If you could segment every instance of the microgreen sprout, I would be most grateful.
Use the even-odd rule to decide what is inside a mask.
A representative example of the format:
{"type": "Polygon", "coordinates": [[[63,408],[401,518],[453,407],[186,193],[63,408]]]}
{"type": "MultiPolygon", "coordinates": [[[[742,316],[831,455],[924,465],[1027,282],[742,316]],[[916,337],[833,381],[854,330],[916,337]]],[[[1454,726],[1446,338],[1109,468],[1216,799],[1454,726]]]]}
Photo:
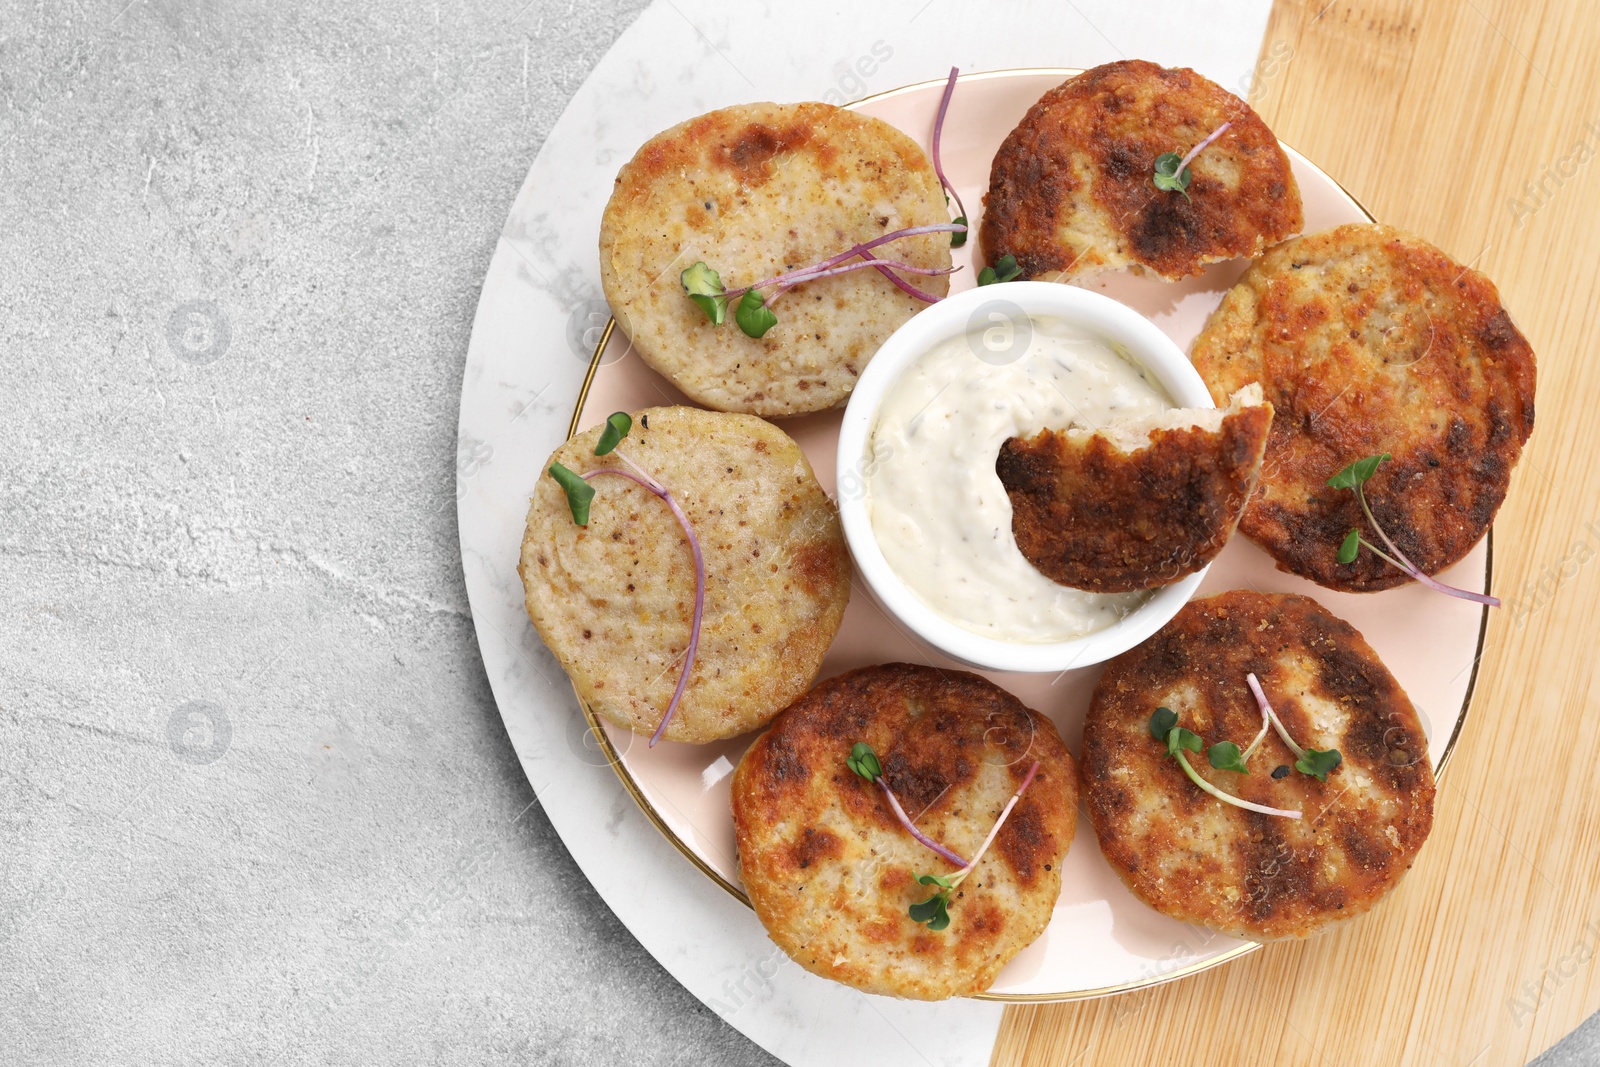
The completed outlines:
{"type": "Polygon", "coordinates": [[[1278,817],[1299,819],[1303,815],[1299,810],[1274,808],[1245,800],[1223,791],[1200,776],[1189,762],[1184,752],[1199,752],[1202,747],[1201,739],[1194,733],[1178,725],[1179,716],[1169,708],[1160,707],[1150,716],[1149,729],[1152,736],[1166,745],[1168,754],[1176,760],[1187,777],[1202,790],[1225,802],[1244,809],[1278,817]]]}
{"type": "Polygon", "coordinates": [[[1006,255],[998,259],[994,265],[983,267],[978,276],[977,284],[981,286],[1013,280],[1021,274],[1021,269],[1013,255],[1006,255]]]}
{"type": "Polygon", "coordinates": [[[617,412],[608,417],[594,451],[595,456],[613,454],[632,470],[609,467],[600,467],[580,475],[559,463],[552,464],[549,473],[565,491],[574,522],[580,526],[587,526],[595,490],[588,482],[597,475],[610,474],[628,479],[663,500],[675,517],[689,542],[696,573],[695,601],[689,640],[678,682],[668,705],[649,742],[653,748],[664,734],[684,694],[694,664],[703,622],[706,580],[704,559],[699,541],[687,517],[670,491],[621,452],[618,446],[632,429],[632,418],[625,412],[617,412]]]}
{"type": "Polygon", "coordinates": [[[880,787],[899,821],[916,840],[959,868],[965,866],[967,860],[921,832],[906,813],[882,773],[881,763],[870,745],[860,741],[854,745],[846,762],[850,770],[865,780],[876,784],[880,787]]]}
{"type": "Polygon", "coordinates": [[[1157,189],[1170,192],[1174,191],[1182,193],[1187,200],[1191,199],[1187,191],[1192,177],[1188,169],[1189,163],[1201,152],[1231,127],[1231,120],[1223,123],[1182,157],[1175,152],[1169,152],[1159,155],[1154,162],[1153,183],[1157,189]]]}
{"type": "Polygon", "coordinates": [[[713,325],[721,325],[726,321],[727,301],[723,284],[717,271],[700,260],[680,273],[680,281],[692,301],[704,311],[713,325]]]}
{"type": "Polygon", "coordinates": [[[1186,191],[1191,178],[1187,170],[1179,171],[1181,157],[1175,152],[1168,152],[1157,156],[1154,164],[1153,183],[1157,189],[1164,191],[1176,191],[1182,193],[1186,199],[1191,199],[1186,191]]]}
{"type": "Polygon", "coordinates": [[[863,269],[875,269],[904,292],[926,303],[938,302],[941,298],[911,285],[896,273],[942,277],[960,268],[928,268],[875,256],[873,249],[899,239],[933,233],[965,234],[968,228],[963,218],[953,223],[904,228],[855,245],[841,253],[815,264],[782,273],[746,286],[730,289],[725,286],[718,272],[700,260],[680,273],[680,283],[689,297],[702,310],[713,325],[721,325],[726,321],[729,301],[739,298],[734,317],[741,330],[751,337],[761,338],[778,320],[770,308],[784,293],[803,283],[863,269]],[[771,289],[771,294],[763,298],[759,291],[771,289]],[[861,262],[847,262],[859,256],[861,262]]]}
{"type": "Polygon", "coordinates": [[[1273,709],[1256,675],[1250,672],[1245,679],[1264,717],[1269,720],[1285,744],[1297,756],[1295,768],[1305,774],[1313,776],[1324,782],[1326,778],[1342,761],[1342,755],[1337,749],[1323,750],[1301,748],[1293,739],[1273,709]]]}
{"type": "Polygon", "coordinates": [[[628,434],[632,427],[632,418],[627,413],[618,411],[608,417],[594,452],[595,456],[603,456],[612,452],[628,434]]]}
{"type": "Polygon", "coordinates": [[[917,923],[926,923],[929,929],[936,932],[944,930],[949,924],[948,907],[950,892],[956,887],[949,876],[933,875],[919,875],[916,881],[920,884],[941,887],[926,900],[910,905],[908,912],[910,918],[917,923]]]}
{"type": "Polygon", "coordinates": [[[958,192],[943,171],[940,152],[942,129],[956,85],[959,71],[957,67],[952,67],[940,103],[933,131],[931,156],[935,172],[946,194],[946,200],[954,196],[959,213],[953,221],[964,228],[951,234],[951,247],[962,247],[967,239],[967,214],[958,192]]]}
{"type": "Polygon", "coordinates": [[[552,464],[549,472],[565,492],[574,523],[580,526],[587,526],[589,521],[590,507],[595,494],[594,488],[582,477],[558,462],[552,464]]]}
{"type": "Polygon", "coordinates": [[[777,317],[767,306],[760,293],[755,290],[749,290],[744,294],[735,311],[736,323],[745,334],[754,338],[760,338],[777,323],[777,317]]]}
{"type": "Polygon", "coordinates": [[[1033,761],[1020,784],[1008,800],[998,818],[973,859],[952,875],[920,875],[917,879],[919,884],[939,887],[929,899],[911,905],[907,912],[914,921],[927,924],[930,930],[941,931],[949,925],[948,907],[951,895],[976,868],[1015,806],[1033,782],[1039,768],[1039,761],[1033,761]]]}
{"type": "Polygon", "coordinates": [[[1212,745],[1207,751],[1209,763],[1215,769],[1232,771],[1245,774],[1249,773],[1247,765],[1237,744],[1230,741],[1223,741],[1212,745]]]}
{"type": "Polygon", "coordinates": [[[1364,484],[1373,477],[1381,463],[1391,458],[1388,452],[1357,460],[1326,481],[1330,488],[1353,490],[1366,520],[1387,548],[1386,552],[1365,539],[1358,528],[1352,528],[1340,544],[1337,557],[1339,564],[1354,563],[1362,546],[1425,586],[1448,595],[1497,608],[1501,603],[1497,597],[1455,587],[1438,581],[1411,562],[1378,523],[1364,495],[1364,484]]]}

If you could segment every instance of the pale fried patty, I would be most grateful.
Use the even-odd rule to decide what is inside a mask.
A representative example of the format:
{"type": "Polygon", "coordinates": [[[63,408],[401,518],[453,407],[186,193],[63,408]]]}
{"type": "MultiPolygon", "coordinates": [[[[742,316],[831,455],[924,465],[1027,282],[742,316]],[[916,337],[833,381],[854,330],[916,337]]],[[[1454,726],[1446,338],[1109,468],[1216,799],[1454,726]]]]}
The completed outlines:
{"type": "Polygon", "coordinates": [[[1039,571],[1060,584],[1097,592],[1130,592],[1169,584],[1208,565],[1232,534],[1258,475],[1273,415],[1257,385],[1241,390],[1226,409],[1175,410],[1152,419],[1123,420],[1100,430],[1042,431],[1031,438],[1010,437],[1002,446],[995,468],[1013,506],[1012,528],[1019,550],[1039,571]]]}
{"type": "Polygon", "coordinates": [[[1087,807],[1104,856],[1135,894],[1162,914],[1259,941],[1304,936],[1369,909],[1409,868],[1431,828],[1434,783],[1423,730],[1410,700],[1357,631],[1305,596],[1234,591],[1193,601],[1149,641],[1110,661],[1095,691],[1085,724],[1082,769],[1087,807]],[[1162,705],[1179,714],[1179,724],[1200,735],[1205,749],[1227,739],[1246,749],[1261,726],[1261,716],[1245,677],[1255,672],[1274,709],[1298,745],[1340,751],[1343,762],[1322,782],[1295,769],[1275,780],[1271,772],[1296,760],[1273,731],[1249,761],[1249,774],[1212,769],[1205,752],[1184,754],[1200,774],[1223,791],[1266,806],[1304,811],[1299,820],[1249,812],[1214,798],[1190,782],[1149,729],[1151,714],[1162,705]]]}
{"type": "Polygon", "coordinates": [[[1271,131],[1245,102],[1190,69],[1169,69],[1140,60],[1124,60],[1090,69],[1044,94],[1005,140],[993,160],[980,238],[984,257],[990,265],[1007,254],[1015,257],[1024,278],[1066,280],[1131,266],[1174,280],[1197,273],[1208,263],[1254,255],[1301,229],[1302,205],[1288,159],[1271,131]],[[1189,164],[1188,196],[1153,185],[1155,159],[1171,151],[1181,158],[1227,120],[1233,125],[1189,164]]]}
{"type": "MultiPolygon", "coordinates": [[[[899,229],[951,221],[942,191],[928,157],[914,141],[882,121],[821,103],[757,104],[725,108],[687,121],[649,140],[621,171],[601,222],[601,274],[606,300],[646,361],[698,403],[721,410],[780,416],[828,409],[845,401],[863,367],[890,333],[925,305],[870,268],[801,285],[778,299],[772,308],[779,321],[759,340],[743,334],[732,319],[715,327],[683,291],[679,273],[699,260],[718,271],[725,288],[738,288],[829,258],[859,243],[899,229]]],[[[901,239],[876,248],[874,255],[927,268],[950,267],[950,235],[941,233],[901,239]]],[[[947,278],[907,276],[913,286],[938,297],[948,292],[947,278]]]]}
{"type": "Polygon", "coordinates": [[[1052,722],[977,675],[903,663],[860,669],[825,681],[788,708],[745,754],[732,780],[732,803],[743,880],[756,913],[777,945],[809,971],[873,993],[928,1000],[979,993],[991,985],[1001,967],[1046,929],[1060,890],[1062,864],[1076,827],[1076,769],[1052,722]],[[1035,759],[1041,768],[977,867],[951,898],[948,928],[936,932],[908,917],[908,908],[933,892],[914,880],[921,874],[953,874],[958,868],[917,841],[898,822],[881,789],[851,772],[845,760],[858,741],[874,747],[885,778],[920,831],[965,858],[971,859],[1035,759]]]}
{"type": "MultiPolygon", "coordinates": [[[[850,564],[837,513],[795,441],[757,417],[667,406],[634,413],[634,429],[618,449],[668,489],[685,513],[703,550],[706,572],[704,620],[691,680],[664,738],[697,743],[731,737],[764,725],[811,684],[842,619],[850,592],[850,564]]],[[[556,461],[581,474],[599,468],[627,469],[615,455],[593,456],[600,427],[576,435],[551,455],[534,486],[519,566],[531,620],[590,707],[610,722],[647,735],[656,729],[677,683],[691,632],[696,575],[688,541],[664,500],[622,477],[604,475],[589,482],[596,492],[586,528],[575,525],[561,487],[545,472],[556,461]]]]}
{"type": "Polygon", "coordinates": [[[1349,530],[1360,526],[1371,543],[1383,544],[1365,522],[1353,492],[1328,488],[1325,480],[1363,456],[1392,453],[1364,489],[1377,521],[1412,562],[1431,575],[1458,561],[1484,536],[1505,496],[1511,471],[1534,424],[1535,358],[1507,313],[1492,282],[1413,235],[1379,224],[1351,224],[1284,243],[1265,254],[1224,298],[1195,343],[1191,358],[1216,399],[1257,381],[1276,410],[1259,487],[1246,510],[1239,529],[1273,555],[1280,567],[1334,589],[1377,591],[1403,583],[1406,575],[1365,550],[1350,565],[1337,563],[1338,546],[1349,530]]]}

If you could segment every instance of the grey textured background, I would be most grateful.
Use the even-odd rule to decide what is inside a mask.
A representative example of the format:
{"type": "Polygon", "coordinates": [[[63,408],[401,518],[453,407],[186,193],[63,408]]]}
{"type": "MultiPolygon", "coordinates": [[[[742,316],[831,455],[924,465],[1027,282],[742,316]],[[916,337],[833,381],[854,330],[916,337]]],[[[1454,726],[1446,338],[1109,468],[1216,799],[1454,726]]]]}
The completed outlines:
{"type": "MultiPolygon", "coordinates": [[[[478,286],[523,173],[573,91],[643,4],[547,0],[409,5],[383,0],[328,6],[248,0],[0,3],[0,602],[0,1064],[746,1064],[775,1062],[702,1007],[644,953],[588,886],[539,810],[503,732],[477,653],[460,574],[454,507],[457,392],[478,286]]],[[[1552,1067],[1600,1060],[1593,1019],[1585,1039],[1542,1061],[1552,1067]]]]}

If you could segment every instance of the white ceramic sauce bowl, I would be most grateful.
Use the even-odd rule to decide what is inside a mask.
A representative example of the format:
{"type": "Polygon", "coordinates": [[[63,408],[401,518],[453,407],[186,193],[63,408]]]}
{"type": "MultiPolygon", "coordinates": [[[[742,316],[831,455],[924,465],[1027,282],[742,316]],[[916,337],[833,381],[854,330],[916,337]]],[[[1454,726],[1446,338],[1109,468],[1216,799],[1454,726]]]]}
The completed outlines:
{"type": "Polygon", "coordinates": [[[1099,336],[1137,362],[1179,408],[1214,408],[1208,389],[1183,352],[1156,326],[1132,309],[1100,293],[1054,282],[1015,281],[973,288],[931,305],[906,322],[882,345],[862,373],[845,410],[838,438],[837,477],[842,524],[857,570],[881,607],[918,637],[961,662],[986,671],[1055,672],[1097,664],[1139,644],[1168,622],[1194,594],[1204,577],[1205,569],[1161,588],[1128,615],[1102,629],[1068,640],[1041,643],[1002,640],[969,631],[939,614],[916,595],[891,567],[879,546],[869,512],[868,447],[883,399],[892,392],[904,371],[936,345],[982,328],[993,316],[1061,319],[1099,336]]]}

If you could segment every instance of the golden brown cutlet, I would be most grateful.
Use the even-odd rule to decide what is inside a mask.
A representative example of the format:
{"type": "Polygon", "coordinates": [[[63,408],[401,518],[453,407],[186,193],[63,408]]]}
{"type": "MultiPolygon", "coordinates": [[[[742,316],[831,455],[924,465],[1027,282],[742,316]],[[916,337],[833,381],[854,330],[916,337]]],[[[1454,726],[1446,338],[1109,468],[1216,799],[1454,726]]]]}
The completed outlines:
{"type": "Polygon", "coordinates": [[[1024,278],[1066,280],[1131,266],[1174,280],[1197,273],[1210,262],[1258,255],[1262,249],[1301,229],[1302,202],[1286,155],[1269,128],[1244,101],[1190,69],[1168,69],[1146,61],[1124,60],[1090,69],[1046,93],[1004,141],[993,160],[980,233],[983,258],[991,265],[1007,254],[1015,257],[1024,278]],[[1190,163],[1187,195],[1154,187],[1155,159],[1170,152],[1183,156],[1226,121],[1233,125],[1190,163]]]}
{"type": "Polygon", "coordinates": [[[1230,538],[1257,478],[1273,416],[1272,406],[1260,402],[1260,387],[1248,387],[1255,403],[1245,406],[1237,397],[1226,411],[1193,412],[1193,416],[1212,416],[1210,425],[1170,426],[1122,439],[1105,432],[1045,430],[1028,439],[1011,437],[1002,446],[995,468],[1013,506],[1012,530],[1019,550],[1037,569],[1057,583],[1096,592],[1130,592],[1166,585],[1202,569],[1214,559],[1230,538]]]}
{"type": "Polygon", "coordinates": [[[807,970],[869,992],[927,1000],[978,993],[990,987],[1001,967],[1045,930],[1061,888],[1061,863],[1076,831],[1076,766],[1052,723],[976,674],[889,663],[827,679],[787,709],[746,753],[733,776],[732,801],[742,877],[757,914],[775,942],[807,970]],[[949,927],[936,932],[908,917],[908,908],[933,893],[915,880],[919,874],[952,874],[958,868],[915,840],[898,821],[881,790],[852,772],[845,761],[858,741],[871,745],[881,761],[883,775],[920,831],[966,858],[972,857],[1035,759],[1041,768],[985,855],[949,903],[949,927]]]}
{"type": "Polygon", "coordinates": [[[1240,530],[1274,556],[1281,568],[1337,590],[1373,592],[1407,582],[1406,574],[1365,550],[1350,564],[1338,563],[1338,546],[1349,530],[1360,526],[1371,543],[1382,542],[1367,525],[1352,491],[1327,487],[1326,480],[1359,458],[1391,453],[1364,489],[1381,526],[1413,563],[1431,575],[1458,561],[1485,535],[1506,493],[1511,471],[1533,427],[1536,370],[1533,349],[1511,321],[1492,282],[1416,236],[1377,224],[1350,224],[1283,243],[1270,251],[1228,292],[1193,346],[1191,358],[1216,399],[1258,381],[1276,412],[1258,489],[1241,519],[1240,530]]]}
{"type": "Polygon", "coordinates": [[[1234,591],[1193,601],[1151,639],[1109,663],[1095,691],[1085,723],[1082,764],[1084,797],[1103,854],[1134,894],[1161,913],[1240,937],[1263,941],[1304,936],[1370,909],[1407,871],[1431,829],[1434,783],[1424,732],[1410,700],[1357,631],[1305,596],[1234,591]],[[1165,705],[1208,746],[1226,739],[1245,749],[1261,727],[1261,715],[1245,680],[1253,672],[1292,737],[1304,748],[1338,749],[1343,761],[1322,781],[1296,770],[1276,779],[1271,772],[1296,760],[1273,731],[1250,761],[1248,774],[1211,768],[1205,753],[1185,753],[1197,772],[1223,791],[1269,807],[1303,810],[1301,820],[1250,812],[1218,800],[1193,784],[1149,729],[1151,714],[1165,705]]]}

